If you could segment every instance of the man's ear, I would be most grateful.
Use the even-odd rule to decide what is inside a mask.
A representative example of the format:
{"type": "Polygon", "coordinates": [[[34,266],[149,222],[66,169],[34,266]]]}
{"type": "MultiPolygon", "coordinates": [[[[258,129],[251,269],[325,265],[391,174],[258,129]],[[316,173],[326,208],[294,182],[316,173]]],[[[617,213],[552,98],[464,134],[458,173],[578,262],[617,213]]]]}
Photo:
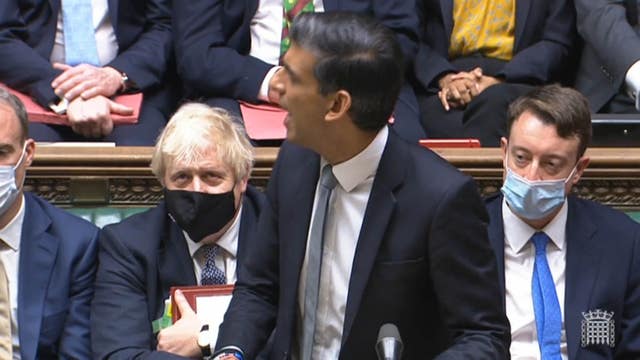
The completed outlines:
{"type": "Polygon", "coordinates": [[[31,165],[33,161],[35,154],[36,145],[34,140],[30,138],[25,141],[25,152],[24,156],[25,156],[24,162],[27,167],[31,165]]]}
{"type": "Polygon", "coordinates": [[[578,182],[582,176],[590,161],[590,158],[587,156],[582,156],[578,161],[576,165],[576,170],[570,181],[574,185],[578,183],[578,182]]]}
{"type": "Polygon", "coordinates": [[[343,90],[339,90],[333,94],[329,98],[329,108],[327,113],[325,116],[325,121],[334,121],[345,117],[351,107],[351,96],[348,91],[343,90]]]}

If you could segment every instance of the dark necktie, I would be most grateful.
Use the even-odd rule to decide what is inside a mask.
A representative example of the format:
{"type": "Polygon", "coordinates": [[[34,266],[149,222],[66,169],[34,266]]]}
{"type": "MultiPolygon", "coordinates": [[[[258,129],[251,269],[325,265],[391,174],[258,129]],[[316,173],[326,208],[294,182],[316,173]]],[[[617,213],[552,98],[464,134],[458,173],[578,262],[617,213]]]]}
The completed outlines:
{"type": "Polygon", "coordinates": [[[316,313],[318,301],[323,246],[326,215],[332,191],[337,182],[330,165],[326,165],[322,170],[317,199],[314,205],[314,217],[311,224],[307,255],[306,283],[304,301],[303,334],[301,360],[307,360],[311,359],[312,348],[316,322],[316,313]]]}
{"type": "Polygon", "coordinates": [[[201,285],[221,285],[226,284],[226,277],[224,271],[219,268],[215,265],[215,258],[221,248],[217,245],[204,245],[203,249],[205,256],[206,261],[201,274],[201,285]]]}
{"type": "Polygon", "coordinates": [[[560,307],[552,275],[548,263],[546,255],[546,246],[550,239],[544,232],[536,232],[531,239],[535,247],[535,258],[532,282],[532,294],[536,324],[538,341],[542,360],[562,360],[560,349],[562,319],[560,307]]]}

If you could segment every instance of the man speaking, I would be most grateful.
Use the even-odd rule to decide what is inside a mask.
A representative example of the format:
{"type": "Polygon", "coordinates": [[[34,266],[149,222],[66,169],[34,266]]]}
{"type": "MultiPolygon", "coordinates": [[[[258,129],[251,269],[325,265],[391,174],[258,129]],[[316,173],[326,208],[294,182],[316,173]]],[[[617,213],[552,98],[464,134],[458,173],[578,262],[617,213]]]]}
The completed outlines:
{"type": "Polygon", "coordinates": [[[284,69],[275,75],[281,103],[290,113],[285,121],[288,139],[281,148],[267,192],[268,205],[259,218],[257,245],[249,250],[246,265],[239,270],[237,286],[217,342],[218,358],[255,358],[275,326],[271,359],[374,359],[378,329],[385,323],[396,324],[403,339],[406,359],[447,358],[506,359],[510,333],[499,292],[496,260],[490,249],[486,229],[487,216],[472,179],[465,176],[430,151],[405,143],[387,125],[402,82],[401,51],[391,32],[381,24],[359,15],[340,13],[299,14],[291,31],[292,45],[282,61],[284,69]]]}

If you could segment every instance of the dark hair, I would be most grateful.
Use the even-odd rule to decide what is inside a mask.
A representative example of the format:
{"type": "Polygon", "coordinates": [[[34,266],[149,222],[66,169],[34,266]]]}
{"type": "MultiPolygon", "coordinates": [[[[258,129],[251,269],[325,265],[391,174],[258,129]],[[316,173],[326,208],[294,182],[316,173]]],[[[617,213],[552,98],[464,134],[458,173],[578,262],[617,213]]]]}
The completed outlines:
{"type": "Polygon", "coordinates": [[[6,104],[8,106],[13,110],[20,123],[21,128],[22,132],[22,141],[24,142],[28,137],[28,116],[25,108],[22,102],[14,95],[9,92],[4,88],[0,85],[0,103],[6,104]]]}
{"type": "Polygon", "coordinates": [[[517,99],[508,107],[507,136],[509,136],[513,123],[525,112],[529,112],[535,115],[545,124],[555,126],[557,132],[560,137],[566,139],[576,136],[579,140],[578,159],[584,154],[591,140],[592,135],[591,116],[587,99],[579,92],[571,88],[559,86],[554,84],[540,87],[517,99]]]}
{"type": "Polygon", "coordinates": [[[329,13],[302,13],[295,18],[290,34],[292,43],[309,51],[317,58],[314,74],[319,83],[320,93],[324,95],[339,90],[345,90],[351,95],[352,101],[349,113],[358,127],[364,130],[378,130],[386,124],[393,111],[403,80],[403,65],[402,52],[393,32],[377,21],[369,17],[357,14],[344,12],[331,12],[329,13]]]}

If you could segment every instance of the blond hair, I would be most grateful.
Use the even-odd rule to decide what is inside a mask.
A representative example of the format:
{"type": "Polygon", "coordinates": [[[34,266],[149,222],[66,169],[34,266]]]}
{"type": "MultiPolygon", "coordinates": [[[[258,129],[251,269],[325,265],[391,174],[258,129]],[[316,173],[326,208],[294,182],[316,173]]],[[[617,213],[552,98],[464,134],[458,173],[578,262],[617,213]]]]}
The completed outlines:
{"type": "Polygon", "coordinates": [[[233,121],[233,117],[225,110],[198,103],[187,103],[179,108],[169,121],[157,140],[152,159],[151,165],[152,171],[159,181],[164,185],[164,177],[168,163],[181,162],[191,163],[203,157],[211,149],[215,149],[218,159],[231,168],[235,176],[235,182],[249,177],[253,163],[253,149],[242,126],[233,121]]]}

